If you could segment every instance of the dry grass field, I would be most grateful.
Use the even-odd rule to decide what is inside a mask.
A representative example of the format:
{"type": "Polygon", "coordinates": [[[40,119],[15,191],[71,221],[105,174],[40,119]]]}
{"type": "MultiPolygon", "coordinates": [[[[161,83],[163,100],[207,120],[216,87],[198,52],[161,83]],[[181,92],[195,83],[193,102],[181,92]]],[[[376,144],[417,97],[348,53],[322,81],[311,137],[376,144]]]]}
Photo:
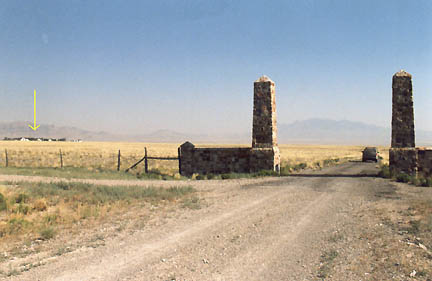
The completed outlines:
{"type": "MultiPolygon", "coordinates": [[[[75,167],[86,168],[91,171],[116,170],[118,151],[121,150],[121,170],[125,170],[144,156],[144,147],[147,147],[149,156],[160,157],[176,157],[179,144],[173,143],[138,143],[116,142],[84,142],[80,143],[60,142],[31,142],[9,141],[0,141],[0,167],[5,167],[5,150],[7,150],[9,167],[47,167],[51,168],[60,167],[60,161],[59,152],[62,151],[64,167],[75,167]]],[[[361,159],[361,152],[364,147],[358,146],[316,145],[291,145],[281,144],[280,148],[282,160],[282,166],[293,166],[301,164],[311,167],[325,166],[330,161],[338,158],[340,162],[348,160],[361,159]]],[[[149,169],[156,169],[164,173],[173,175],[178,172],[178,162],[167,160],[149,160],[149,169]]],[[[235,147],[239,145],[223,144],[199,144],[198,147],[235,147]]],[[[378,147],[384,162],[388,162],[388,147],[378,147]]],[[[140,164],[136,171],[141,172],[144,165],[140,164]]],[[[248,145],[240,145],[247,148],[248,145]]]]}

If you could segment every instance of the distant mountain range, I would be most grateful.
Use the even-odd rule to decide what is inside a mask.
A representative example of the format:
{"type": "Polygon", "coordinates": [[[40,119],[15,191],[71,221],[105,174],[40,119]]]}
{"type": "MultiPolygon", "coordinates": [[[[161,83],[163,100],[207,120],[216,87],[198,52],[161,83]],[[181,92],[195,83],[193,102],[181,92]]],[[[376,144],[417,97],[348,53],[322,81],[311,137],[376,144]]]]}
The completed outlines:
{"type": "MultiPolygon", "coordinates": [[[[374,125],[351,121],[343,120],[317,119],[307,119],[309,120],[297,121],[290,124],[278,124],[278,135],[279,143],[328,144],[347,144],[370,145],[390,145],[391,137],[391,129],[374,125]]],[[[432,146],[432,131],[428,131],[416,130],[416,144],[419,146],[432,146]]]]}
{"type": "MultiPolygon", "coordinates": [[[[0,123],[0,138],[9,137],[43,137],[54,138],[81,139],[85,141],[129,141],[152,142],[172,142],[181,143],[185,141],[190,141],[194,143],[204,142],[211,143],[251,143],[251,130],[233,134],[210,135],[208,134],[189,134],[181,133],[170,130],[160,130],[147,134],[138,135],[114,134],[102,131],[96,132],[81,129],[74,127],[58,126],[45,124],[41,124],[40,128],[36,131],[30,129],[27,122],[10,122],[6,123],[0,123]]],[[[278,124],[278,143],[321,144],[347,144],[370,145],[390,145],[391,129],[363,123],[344,120],[339,121],[326,119],[307,119],[309,120],[298,121],[288,124],[278,124]]],[[[416,142],[418,146],[432,146],[432,131],[426,131],[416,130],[416,142]]]]}

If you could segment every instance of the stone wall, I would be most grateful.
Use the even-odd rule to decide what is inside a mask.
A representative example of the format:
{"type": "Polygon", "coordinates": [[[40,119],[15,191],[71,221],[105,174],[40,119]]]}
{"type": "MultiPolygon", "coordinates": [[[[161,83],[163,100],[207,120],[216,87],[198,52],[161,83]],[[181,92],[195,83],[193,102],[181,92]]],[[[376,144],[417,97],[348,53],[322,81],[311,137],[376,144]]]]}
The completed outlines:
{"type": "Polygon", "coordinates": [[[181,175],[190,176],[195,173],[202,174],[209,174],[238,173],[250,173],[250,160],[251,148],[197,148],[192,144],[186,141],[180,148],[180,163],[181,175]]]}
{"type": "Polygon", "coordinates": [[[432,148],[426,149],[428,148],[418,148],[417,151],[417,159],[418,163],[417,170],[419,176],[424,177],[432,177],[432,148]]]}
{"type": "Polygon", "coordinates": [[[277,144],[276,108],[275,99],[275,86],[274,82],[264,75],[254,82],[254,102],[253,115],[252,144],[252,148],[196,148],[191,142],[186,142],[180,146],[180,173],[186,176],[190,176],[195,173],[202,174],[244,173],[257,172],[263,170],[271,170],[280,172],[280,154],[277,144]]]}
{"type": "Polygon", "coordinates": [[[262,170],[271,170],[279,172],[280,170],[280,153],[279,148],[276,146],[271,148],[252,148],[250,156],[250,172],[258,172],[262,170]]]}
{"type": "Polygon", "coordinates": [[[432,148],[391,148],[389,152],[390,159],[390,170],[393,175],[395,175],[403,173],[415,176],[424,177],[432,177],[432,148]]]}
{"type": "Polygon", "coordinates": [[[213,174],[236,173],[245,173],[258,172],[262,170],[275,170],[279,171],[280,155],[278,148],[261,148],[257,149],[249,148],[196,148],[191,142],[186,142],[180,146],[180,173],[185,176],[190,176],[194,174],[213,174]]]}
{"type": "Polygon", "coordinates": [[[395,175],[403,173],[410,175],[417,175],[417,150],[414,148],[391,148],[389,152],[389,165],[391,174],[395,175]]]}

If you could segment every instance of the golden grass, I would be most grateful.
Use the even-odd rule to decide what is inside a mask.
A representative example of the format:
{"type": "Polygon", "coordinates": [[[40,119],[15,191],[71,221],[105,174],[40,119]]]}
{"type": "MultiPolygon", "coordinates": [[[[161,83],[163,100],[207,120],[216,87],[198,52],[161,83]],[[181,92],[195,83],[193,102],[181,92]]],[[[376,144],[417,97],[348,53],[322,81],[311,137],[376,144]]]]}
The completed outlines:
{"type": "Polygon", "coordinates": [[[71,226],[81,220],[90,218],[101,220],[120,213],[129,208],[134,204],[143,204],[147,203],[156,204],[164,202],[174,202],[196,191],[190,186],[164,188],[129,186],[108,186],[61,182],[57,183],[21,183],[0,184],[0,245],[6,240],[16,238],[23,235],[29,237],[47,239],[52,238],[58,226],[71,226]]]}
{"type": "MultiPolygon", "coordinates": [[[[149,156],[162,157],[176,156],[178,144],[151,143],[103,142],[85,142],[81,143],[61,142],[31,142],[9,141],[0,141],[0,166],[5,166],[5,149],[8,151],[8,157],[9,167],[60,167],[60,160],[59,153],[61,148],[63,159],[63,163],[65,167],[84,167],[90,170],[98,169],[105,170],[115,170],[117,166],[118,149],[121,153],[121,170],[125,170],[144,156],[144,147],[147,147],[149,156]]],[[[163,161],[149,160],[149,168],[162,170],[170,174],[178,172],[178,162],[166,160],[163,161]]],[[[143,165],[139,165],[138,170],[142,169],[143,165]]]]}
{"type": "MultiPolygon", "coordinates": [[[[144,156],[144,147],[147,147],[149,156],[162,157],[176,157],[179,144],[171,143],[138,143],[116,142],[84,142],[80,143],[62,142],[31,142],[9,141],[0,141],[0,167],[5,166],[5,149],[7,149],[10,167],[60,167],[59,151],[62,150],[64,167],[84,167],[90,170],[98,169],[107,170],[115,170],[117,166],[117,158],[118,150],[121,150],[121,169],[124,170],[140,159],[144,156]]],[[[280,147],[282,165],[295,165],[301,163],[305,163],[310,167],[314,167],[319,162],[330,159],[361,159],[361,152],[364,147],[360,146],[316,145],[290,145],[282,144],[280,147]]],[[[149,160],[149,169],[157,169],[168,174],[174,174],[178,172],[178,162],[167,160],[149,160]]],[[[199,144],[198,147],[246,147],[250,145],[214,144],[199,144]]],[[[384,158],[384,162],[388,162],[388,147],[378,147],[381,155],[384,158]]],[[[143,167],[142,163],[138,168],[140,171],[143,167]]]]}
{"type": "MultiPolygon", "coordinates": [[[[314,167],[317,162],[321,163],[326,160],[332,159],[349,160],[361,160],[362,154],[363,146],[352,146],[330,145],[286,145],[284,144],[279,146],[281,153],[281,158],[282,166],[287,164],[294,165],[300,163],[306,163],[310,167],[314,167]]],[[[388,147],[378,147],[378,151],[380,151],[380,156],[383,157],[383,162],[388,163],[389,156],[388,147]]]]}

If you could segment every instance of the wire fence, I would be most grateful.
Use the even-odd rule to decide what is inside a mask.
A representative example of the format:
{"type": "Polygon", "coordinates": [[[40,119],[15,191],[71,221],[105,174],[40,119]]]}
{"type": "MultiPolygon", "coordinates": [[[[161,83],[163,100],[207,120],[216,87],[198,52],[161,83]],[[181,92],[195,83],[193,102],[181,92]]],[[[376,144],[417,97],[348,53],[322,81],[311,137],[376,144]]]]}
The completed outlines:
{"type": "Polygon", "coordinates": [[[30,151],[9,149],[5,149],[0,157],[1,166],[5,167],[28,168],[86,168],[90,170],[127,171],[132,171],[148,173],[148,171],[157,170],[161,172],[174,174],[179,172],[179,160],[178,155],[156,156],[148,155],[146,146],[142,153],[124,153],[120,150],[109,152],[94,152],[71,150],[67,149],[30,151]]]}

